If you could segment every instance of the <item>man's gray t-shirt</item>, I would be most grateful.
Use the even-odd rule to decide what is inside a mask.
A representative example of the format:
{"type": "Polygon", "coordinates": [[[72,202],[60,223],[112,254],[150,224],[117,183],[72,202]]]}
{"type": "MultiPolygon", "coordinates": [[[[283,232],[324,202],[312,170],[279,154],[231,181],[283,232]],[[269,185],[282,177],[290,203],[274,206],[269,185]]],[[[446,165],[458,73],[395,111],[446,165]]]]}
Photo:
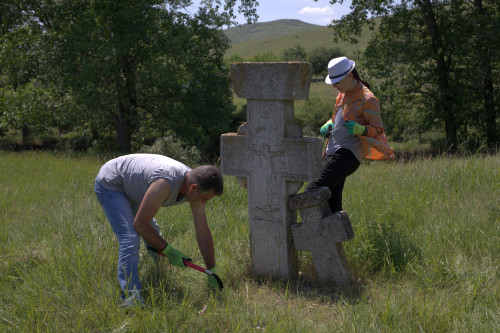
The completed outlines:
{"type": "Polygon", "coordinates": [[[345,121],[343,117],[342,107],[337,112],[335,119],[334,126],[333,130],[329,132],[329,138],[326,150],[326,155],[331,155],[335,153],[338,149],[343,148],[351,150],[352,152],[361,163],[363,159],[362,150],[362,146],[361,141],[357,135],[351,135],[345,126],[345,121]]]}
{"type": "Polygon", "coordinates": [[[131,154],[112,159],[102,166],[96,180],[105,188],[111,191],[123,192],[130,201],[140,203],[149,187],[155,180],[164,179],[170,184],[170,195],[162,204],[162,206],[169,206],[186,201],[184,197],[179,200],[177,200],[180,189],[186,175],[191,169],[185,165],[173,159],[162,155],[150,154],[131,154]]]}

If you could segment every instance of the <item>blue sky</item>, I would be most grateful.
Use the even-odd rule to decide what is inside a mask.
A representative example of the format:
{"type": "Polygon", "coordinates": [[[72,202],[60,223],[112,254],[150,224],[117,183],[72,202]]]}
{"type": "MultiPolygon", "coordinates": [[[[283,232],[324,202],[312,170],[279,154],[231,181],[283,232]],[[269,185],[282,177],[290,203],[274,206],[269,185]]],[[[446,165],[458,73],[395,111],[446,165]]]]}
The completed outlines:
{"type": "MultiPolygon", "coordinates": [[[[320,0],[316,1],[312,0],[258,0],[259,4],[257,8],[257,12],[259,16],[258,22],[265,22],[283,19],[297,19],[308,23],[326,26],[334,19],[340,19],[341,17],[349,12],[350,0],[348,0],[342,5],[331,5],[328,0],[320,0]]],[[[237,20],[240,24],[247,23],[240,14],[237,20]]],[[[199,3],[199,0],[192,0],[195,5],[199,3]]]]}

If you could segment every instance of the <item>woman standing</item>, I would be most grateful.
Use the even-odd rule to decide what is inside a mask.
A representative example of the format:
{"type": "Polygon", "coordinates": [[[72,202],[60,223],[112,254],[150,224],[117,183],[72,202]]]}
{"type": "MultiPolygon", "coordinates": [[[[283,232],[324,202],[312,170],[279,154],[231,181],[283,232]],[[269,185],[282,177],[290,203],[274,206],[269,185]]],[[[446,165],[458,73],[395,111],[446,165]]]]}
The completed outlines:
{"type": "Polygon", "coordinates": [[[328,143],[323,158],[323,169],[319,179],[309,184],[306,190],[311,190],[318,187],[327,186],[333,195],[329,200],[329,206],[332,212],[342,211],[342,194],[346,177],[354,173],[364,158],[381,160],[394,158],[393,151],[387,144],[378,100],[369,89],[370,85],[361,79],[355,67],[355,62],[345,57],[339,57],[331,60],[328,65],[328,74],[325,79],[325,83],[332,85],[338,92],[333,115],[320,129],[320,134],[328,138],[328,143]]]}

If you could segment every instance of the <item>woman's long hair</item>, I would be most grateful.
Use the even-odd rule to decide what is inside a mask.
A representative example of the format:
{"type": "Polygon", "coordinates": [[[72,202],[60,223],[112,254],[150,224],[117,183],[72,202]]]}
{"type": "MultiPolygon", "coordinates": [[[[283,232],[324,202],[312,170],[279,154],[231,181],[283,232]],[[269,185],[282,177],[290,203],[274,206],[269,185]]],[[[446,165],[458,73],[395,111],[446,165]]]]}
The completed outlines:
{"type": "Polygon", "coordinates": [[[370,84],[367,82],[361,79],[360,78],[358,71],[357,71],[355,67],[351,72],[352,73],[354,78],[358,81],[359,81],[368,88],[370,89],[370,84]]]}

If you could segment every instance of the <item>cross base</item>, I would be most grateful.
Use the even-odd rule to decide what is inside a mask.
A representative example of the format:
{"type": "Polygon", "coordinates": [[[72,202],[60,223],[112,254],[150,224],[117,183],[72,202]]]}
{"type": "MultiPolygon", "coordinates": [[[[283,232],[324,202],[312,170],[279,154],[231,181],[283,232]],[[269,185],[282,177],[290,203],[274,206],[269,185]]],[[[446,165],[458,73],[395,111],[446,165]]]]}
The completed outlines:
{"type": "Polygon", "coordinates": [[[310,251],[317,274],[320,281],[336,287],[342,287],[351,284],[353,280],[347,261],[343,247],[342,242],[352,239],[354,235],[347,213],[343,211],[332,214],[327,209],[326,201],[330,198],[331,194],[328,188],[324,187],[293,196],[289,200],[289,205],[291,209],[299,209],[303,222],[292,224],[290,228],[295,246],[298,251],[310,251]]]}

